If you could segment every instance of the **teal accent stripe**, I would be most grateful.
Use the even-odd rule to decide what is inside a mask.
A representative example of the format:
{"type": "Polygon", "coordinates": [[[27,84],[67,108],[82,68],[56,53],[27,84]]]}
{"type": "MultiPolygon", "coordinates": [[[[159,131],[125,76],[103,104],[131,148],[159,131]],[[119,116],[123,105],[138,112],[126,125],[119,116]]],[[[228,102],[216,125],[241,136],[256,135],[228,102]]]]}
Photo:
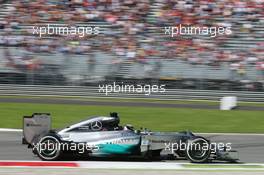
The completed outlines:
{"type": "Polygon", "coordinates": [[[100,144],[98,145],[99,147],[99,152],[103,154],[131,154],[138,148],[138,144],[100,144]]]}

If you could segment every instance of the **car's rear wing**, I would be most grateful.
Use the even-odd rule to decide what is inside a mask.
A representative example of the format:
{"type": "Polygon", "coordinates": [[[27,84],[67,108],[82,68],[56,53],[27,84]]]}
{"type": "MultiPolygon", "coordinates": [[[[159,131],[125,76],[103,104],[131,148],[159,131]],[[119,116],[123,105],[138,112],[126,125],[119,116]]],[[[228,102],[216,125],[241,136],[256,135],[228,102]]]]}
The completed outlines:
{"type": "Polygon", "coordinates": [[[39,140],[37,139],[48,133],[51,129],[51,117],[49,113],[35,113],[31,116],[24,116],[23,119],[23,136],[22,143],[31,145],[35,142],[39,140]]]}

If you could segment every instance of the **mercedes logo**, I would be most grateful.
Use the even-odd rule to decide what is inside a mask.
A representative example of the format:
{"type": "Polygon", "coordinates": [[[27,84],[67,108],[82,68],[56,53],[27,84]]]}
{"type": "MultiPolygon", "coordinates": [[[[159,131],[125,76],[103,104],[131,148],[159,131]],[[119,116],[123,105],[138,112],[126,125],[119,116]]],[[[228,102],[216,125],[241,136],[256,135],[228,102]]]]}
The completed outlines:
{"type": "Polygon", "coordinates": [[[91,129],[94,131],[98,131],[102,129],[102,123],[99,121],[95,121],[91,123],[91,129]]]}

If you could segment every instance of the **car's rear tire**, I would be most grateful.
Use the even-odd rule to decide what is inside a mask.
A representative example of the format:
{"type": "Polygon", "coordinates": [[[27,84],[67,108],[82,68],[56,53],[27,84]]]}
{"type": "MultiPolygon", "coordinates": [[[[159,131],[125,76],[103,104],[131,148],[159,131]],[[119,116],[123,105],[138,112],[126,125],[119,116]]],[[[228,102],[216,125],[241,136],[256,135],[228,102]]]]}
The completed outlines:
{"type": "Polygon", "coordinates": [[[36,152],[38,156],[41,160],[47,161],[51,161],[60,160],[61,156],[62,156],[62,152],[60,147],[61,143],[60,138],[55,134],[50,134],[41,138],[38,143],[38,148],[37,146],[36,152]]]}
{"type": "Polygon", "coordinates": [[[186,155],[186,156],[191,162],[196,163],[203,163],[208,162],[208,160],[211,154],[210,143],[209,141],[202,137],[196,137],[196,138],[188,140],[187,142],[186,155]]]}

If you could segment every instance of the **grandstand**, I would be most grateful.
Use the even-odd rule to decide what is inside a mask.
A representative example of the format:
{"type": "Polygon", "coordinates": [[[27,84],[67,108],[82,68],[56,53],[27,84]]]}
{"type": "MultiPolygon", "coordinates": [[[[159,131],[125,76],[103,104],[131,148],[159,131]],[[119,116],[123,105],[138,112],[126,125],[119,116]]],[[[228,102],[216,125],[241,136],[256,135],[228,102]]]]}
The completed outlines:
{"type": "MultiPolygon", "coordinates": [[[[0,83],[43,84],[86,85],[91,83],[114,80],[123,81],[138,81],[152,79],[169,82],[174,85],[178,83],[191,84],[199,82],[201,84],[187,87],[196,88],[209,89],[213,84],[214,88],[220,85],[229,84],[225,89],[230,89],[234,84],[240,86],[242,90],[263,90],[264,73],[264,16],[263,12],[264,2],[255,0],[243,1],[230,1],[226,0],[214,1],[200,1],[188,0],[180,1],[168,0],[164,1],[160,0],[125,1],[121,0],[105,1],[57,1],[48,0],[24,1],[11,0],[1,3],[0,20],[0,83]],[[73,24],[77,26],[99,26],[103,29],[100,35],[83,38],[56,36],[46,36],[41,38],[32,35],[32,29],[34,25],[45,25],[54,23],[65,24],[73,24]],[[231,26],[232,30],[232,35],[211,38],[207,36],[199,36],[172,38],[164,34],[164,27],[180,24],[214,26],[218,25],[231,26]]],[[[176,87],[186,87],[182,85],[176,87]]]]}

